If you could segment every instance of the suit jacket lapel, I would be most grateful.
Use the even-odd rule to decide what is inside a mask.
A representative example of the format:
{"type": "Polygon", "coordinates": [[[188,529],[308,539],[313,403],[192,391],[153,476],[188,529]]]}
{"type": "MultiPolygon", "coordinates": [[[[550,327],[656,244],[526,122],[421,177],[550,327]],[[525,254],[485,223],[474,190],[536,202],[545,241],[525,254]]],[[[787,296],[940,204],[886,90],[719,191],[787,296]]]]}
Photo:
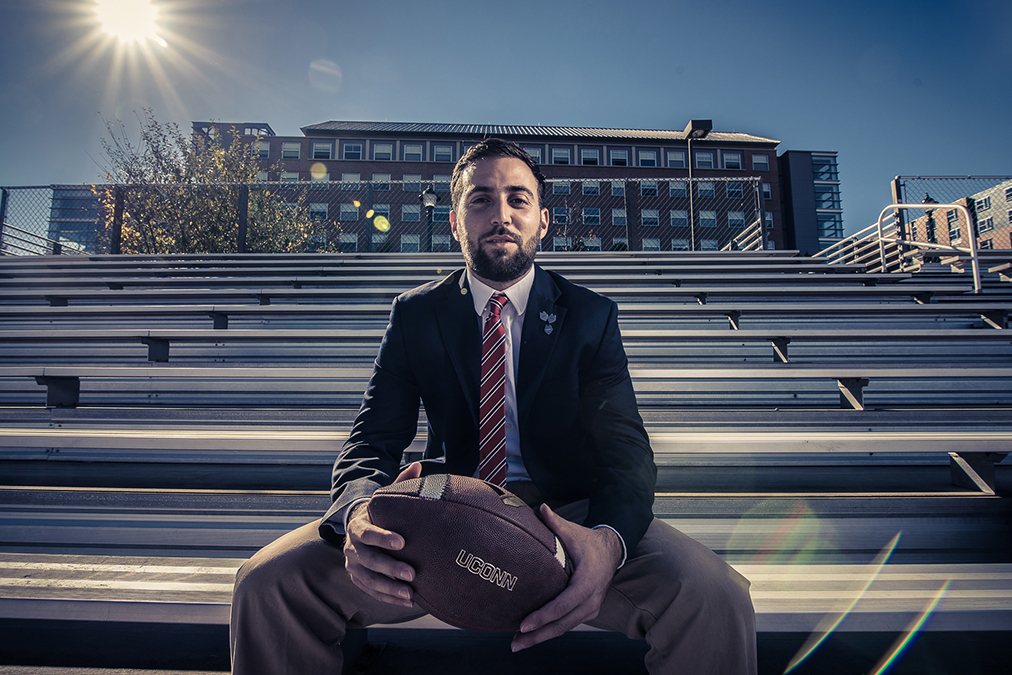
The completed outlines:
{"type": "Polygon", "coordinates": [[[545,371],[546,365],[550,360],[561,333],[567,311],[565,307],[556,304],[560,291],[548,273],[536,265],[534,282],[525,312],[517,382],[518,424],[523,428],[534,401],[545,371]],[[552,315],[555,320],[549,324],[552,315]],[[546,331],[546,327],[550,327],[551,331],[546,331]]]}
{"type": "Polygon", "coordinates": [[[444,286],[445,296],[437,306],[436,314],[440,331],[468,406],[468,410],[476,429],[478,425],[478,406],[480,379],[481,341],[481,332],[476,315],[472,298],[466,280],[466,275],[462,269],[455,283],[448,283],[444,286]]]}

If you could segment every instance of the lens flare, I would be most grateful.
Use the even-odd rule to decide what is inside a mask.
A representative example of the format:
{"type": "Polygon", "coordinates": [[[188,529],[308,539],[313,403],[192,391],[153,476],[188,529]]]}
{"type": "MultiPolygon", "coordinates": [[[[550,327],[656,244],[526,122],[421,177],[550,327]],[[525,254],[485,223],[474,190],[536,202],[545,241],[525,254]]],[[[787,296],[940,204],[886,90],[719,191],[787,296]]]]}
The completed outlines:
{"type": "Polygon", "coordinates": [[[921,633],[928,620],[932,615],[945,594],[952,580],[948,579],[943,585],[932,600],[917,619],[908,626],[904,634],[893,645],[891,650],[876,666],[870,675],[884,675],[893,667],[921,633]]]}
{"type": "Polygon", "coordinates": [[[898,532],[868,566],[868,577],[863,586],[856,594],[849,606],[842,612],[836,615],[826,615],[819,623],[806,642],[790,661],[784,673],[786,675],[802,663],[821,646],[824,641],[835,631],[840,624],[853,610],[877,578],[899,543],[902,533],[898,532]]]}
{"type": "Polygon", "coordinates": [[[373,224],[376,229],[380,232],[387,232],[391,229],[391,225],[388,219],[381,215],[373,219],[373,224]]]}
{"type": "Polygon", "coordinates": [[[312,165],[310,171],[311,175],[314,180],[324,180],[327,175],[327,169],[325,165],[321,162],[317,162],[312,165]]]}
{"type": "Polygon", "coordinates": [[[366,213],[366,218],[370,218],[371,219],[375,215],[375,211],[373,209],[369,209],[366,213]]]}
{"type": "Polygon", "coordinates": [[[361,206],[361,202],[357,200],[355,200],[351,203],[357,208],[358,208],[361,206]]]}
{"type": "Polygon", "coordinates": [[[342,72],[337,63],[324,59],[316,59],[309,66],[308,76],[310,84],[315,88],[326,93],[338,93],[341,89],[343,78],[342,72]]]}

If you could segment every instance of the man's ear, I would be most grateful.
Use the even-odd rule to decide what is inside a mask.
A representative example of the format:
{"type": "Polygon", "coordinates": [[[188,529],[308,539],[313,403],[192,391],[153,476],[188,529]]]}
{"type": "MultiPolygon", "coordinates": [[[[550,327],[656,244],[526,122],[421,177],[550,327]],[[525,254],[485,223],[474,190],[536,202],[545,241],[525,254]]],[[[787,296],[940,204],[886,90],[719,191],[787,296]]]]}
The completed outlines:
{"type": "Polygon", "coordinates": [[[460,238],[457,225],[457,220],[455,211],[451,210],[449,214],[449,218],[451,230],[451,233],[455,240],[459,242],[460,238]]]}
{"type": "Polygon", "coordinates": [[[549,210],[546,208],[541,208],[541,219],[540,224],[539,239],[544,239],[547,234],[549,222],[550,222],[549,210]]]}

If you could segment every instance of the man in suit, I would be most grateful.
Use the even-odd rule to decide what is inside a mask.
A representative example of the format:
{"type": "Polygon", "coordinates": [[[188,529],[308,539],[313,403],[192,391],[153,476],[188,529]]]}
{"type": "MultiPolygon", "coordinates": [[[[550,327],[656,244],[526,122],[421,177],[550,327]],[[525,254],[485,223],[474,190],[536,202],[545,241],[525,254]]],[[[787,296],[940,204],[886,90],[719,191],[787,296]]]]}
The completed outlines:
{"type": "Polygon", "coordinates": [[[756,669],[754,615],[745,580],[708,549],[653,517],[652,506],[656,469],[636,403],[619,331],[615,303],[533,264],[535,253],[550,224],[543,202],[545,180],[535,162],[517,145],[492,138],[469,149],[456,165],[451,182],[451,231],[461,246],[467,268],[397,297],[360,411],[349,439],[334,465],[330,508],[321,521],[296,530],[258,552],[238,573],[232,612],[233,673],[339,673],[342,660],[340,645],[347,627],[403,621],[423,614],[412,602],[413,568],[389,555],[403,546],[403,537],[371,524],[365,505],[378,487],[425,473],[472,475],[501,483],[536,508],[575,561],[575,571],[564,593],[525,619],[511,646],[517,652],[585,623],[648,640],[647,669],[654,673],[754,673],[756,669]],[[492,325],[501,334],[504,384],[498,411],[489,414],[479,400],[486,392],[485,352],[492,325]],[[425,409],[429,435],[424,460],[400,471],[401,455],[416,434],[420,401],[425,409]]]}

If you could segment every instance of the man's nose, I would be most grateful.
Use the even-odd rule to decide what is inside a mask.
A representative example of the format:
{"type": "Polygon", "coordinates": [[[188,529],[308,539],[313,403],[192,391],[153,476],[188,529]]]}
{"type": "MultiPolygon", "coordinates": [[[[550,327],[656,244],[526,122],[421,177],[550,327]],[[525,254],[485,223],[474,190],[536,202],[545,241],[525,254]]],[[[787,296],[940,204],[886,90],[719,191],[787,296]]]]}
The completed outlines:
{"type": "Polygon", "coordinates": [[[506,225],[511,222],[512,215],[512,211],[507,200],[505,198],[497,201],[493,210],[493,223],[506,225]]]}

